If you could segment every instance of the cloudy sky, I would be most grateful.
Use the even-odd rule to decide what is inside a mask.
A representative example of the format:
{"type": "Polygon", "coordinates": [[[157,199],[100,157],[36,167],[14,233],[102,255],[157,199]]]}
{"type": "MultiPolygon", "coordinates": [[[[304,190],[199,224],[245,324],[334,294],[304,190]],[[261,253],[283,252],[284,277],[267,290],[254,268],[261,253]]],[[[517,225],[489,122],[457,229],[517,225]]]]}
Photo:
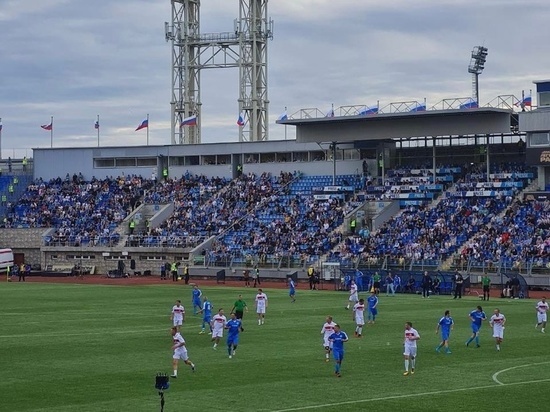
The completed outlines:
{"type": "MultiPolygon", "coordinates": [[[[533,88],[532,80],[550,78],[550,8],[546,0],[269,0],[269,13],[274,22],[274,39],[268,43],[270,119],[270,140],[284,139],[284,127],[274,123],[287,106],[289,116],[302,108],[318,108],[325,113],[331,106],[387,104],[391,102],[427,99],[429,107],[443,99],[471,96],[471,77],[467,72],[472,46],[485,45],[489,50],[488,62],[481,78],[481,103],[485,104],[500,95],[521,95],[521,91],[533,88]]],[[[50,134],[39,127],[55,117],[54,147],[96,146],[97,138],[93,123],[99,113],[101,121],[101,145],[144,145],[147,133],[133,131],[149,112],[150,118],[150,144],[170,144],[170,49],[164,38],[164,22],[170,20],[171,0],[136,0],[129,2],[109,0],[0,0],[0,116],[3,122],[2,156],[32,154],[30,147],[50,147],[50,134]]],[[[202,142],[238,141],[238,69],[204,70],[202,76],[202,142]]],[[[201,6],[201,33],[233,31],[233,20],[238,16],[239,0],[203,0],[201,6]]]]}

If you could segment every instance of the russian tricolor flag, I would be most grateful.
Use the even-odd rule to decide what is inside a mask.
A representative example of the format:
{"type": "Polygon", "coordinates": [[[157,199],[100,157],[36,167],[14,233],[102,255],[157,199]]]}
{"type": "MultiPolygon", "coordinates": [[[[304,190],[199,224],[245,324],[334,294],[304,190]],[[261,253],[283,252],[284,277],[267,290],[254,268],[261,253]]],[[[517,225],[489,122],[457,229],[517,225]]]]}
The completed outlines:
{"type": "Polygon", "coordinates": [[[531,95],[529,95],[524,98],[522,102],[524,106],[529,107],[533,106],[532,105],[532,99],[531,95]]]}
{"type": "Polygon", "coordinates": [[[244,114],[245,113],[241,113],[238,118],[237,121],[237,125],[241,127],[245,125],[244,114]]]}
{"type": "Polygon", "coordinates": [[[53,124],[51,123],[46,125],[41,125],[41,128],[45,130],[51,131],[53,128],[53,124]]]}
{"type": "Polygon", "coordinates": [[[183,119],[181,123],[181,127],[186,126],[196,126],[197,124],[197,115],[193,115],[183,119]]]}
{"type": "Polygon", "coordinates": [[[145,128],[148,128],[148,119],[144,119],[146,120],[143,120],[139,126],[137,127],[135,131],[138,131],[145,128]]]}

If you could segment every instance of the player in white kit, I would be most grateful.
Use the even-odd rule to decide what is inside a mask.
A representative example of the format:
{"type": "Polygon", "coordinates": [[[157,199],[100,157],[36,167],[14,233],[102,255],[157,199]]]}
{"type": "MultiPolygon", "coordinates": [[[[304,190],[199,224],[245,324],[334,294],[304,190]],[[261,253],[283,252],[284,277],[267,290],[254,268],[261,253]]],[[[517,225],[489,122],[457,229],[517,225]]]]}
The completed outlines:
{"type": "Polygon", "coordinates": [[[419,334],[412,326],[412,322],[406,322],[405,327],[404,352],[404,362],[405,368],[404,377],[415,373],[415,365],[417,353],[417,342],[420,338],[419,334]],[[410,372],[409,371],[409,366],[411,367],[410,372]]]}
{"type": "Polygon", "coordinates": [[[364,318],[364,312],[365,308],[364,299],[360,299],[359,302],[354,305],[353,310],[353,311],[355,318],[356,325],[355,334],[356,337],[361,338],[362,336],[362,329],[365,323],[364,318]]]}
{"type": "Polygon", "coordinates": [[[496,346],[497,351],[500,351],[500,344],[502,343],[506,319],[505,317],[498,308],[494,310],[494,314],[491,317],[489,322],[493,330],[493,337],[495,338],[496,346]]]}
{"type": "Polygon", "coordinates": [[[349,310],[350,309],[350,305],[354,305],[359,301],[358,294],[358,289],[356,284],[354,280],[352,280],[350,286],[349,296],[348,300],[348,304],[345,309],[349,310]]]}
{"type": "Polygon", "coordinates": [[[181,304],[181,300],[177,300],[175,305],[173,306],[170,319],[172,320],[174,328],[176,326],[179,333],[180,329],[180,328],[182,324],[183,324],[185,311],[183,306],[181,304]]]}
{"type": "Polygon", "coordinates": [[[212,330],[212,342],[214,342],[213,349],[217,349],[220,340],[223,336],[223,332],[227,321],[226,317],[224,315],[224,311],[220,308],[217,314],[213,317],[211,322],[212,330]]]}
{"type": "Polygon", "coordinates": [[[266,309],[268,304],[268,300],[267,295],[263,293],[262,289],[258,289],[258,293],[255,298],[256,307],[256,311],[258,315],[258,325],[263,325],[265,322],[265,317],[266,309]]]}
{"type": "Polygon", "coordinates": [[[325,349],[325,361],[328,362],[330,361],[330,354],[332,347],[332,342],[329,341],[329,337],[334,333],[334,326],[337,324],[333,320],[332,316],[327,316],[326,321],[323,326],[321,331],[321,335],[323,335],[323,345],[325,349]]]}
{"type": "Polygon", "coordinates": [[[180,359],[184,361],[184,363],[190,366],[193,372],[195,371],[195,366],[189,358],[184,338],[182,336],[175,325],[171,330],[172,335],[173,339],[173,344],[172,348],[173,352],[173,362],[172,360],[173,371],[172,378],[177,378],[178,370],[178,363],[180,359]]]}
{"type": "Polygon", "coordinates": [[[542,325],[541,333],[545,333],[545,329],[547,321],[547,312],[550,308],[548,303],[546,302],[546,298],[542,297],[541,301],[538,302],[536,306],[537,316],[537,323],[534,328],[538,328],[538,326],[542,325]]]}

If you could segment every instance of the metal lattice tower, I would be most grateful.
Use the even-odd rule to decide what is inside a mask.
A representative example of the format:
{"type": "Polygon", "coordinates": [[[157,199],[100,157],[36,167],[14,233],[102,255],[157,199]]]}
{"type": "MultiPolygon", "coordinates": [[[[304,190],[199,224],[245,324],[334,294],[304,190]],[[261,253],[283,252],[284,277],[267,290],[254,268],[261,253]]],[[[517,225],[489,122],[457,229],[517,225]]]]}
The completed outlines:
{"type": "Polygon", "coordinates": [[[239,128],[239,141],[262,141],[268,139],[267,49],[267,41],[273,37],[273,22],[267,18],[267,0],[239,0],[239,18],[234,21],[234,32],[200,34],[200,0],[171,0],[172,10],[172,21],[165,23],[166,40],[171,41],[172,51],[171,144],[196,144],[201,142],[201,108],[200,73],[201,69],[239,67],[239,84],[238,113],[244,114],[245,125],[239,128]],[[182,119],[197,115],[197,124],[192,126],[181,126],[182,119]]]}

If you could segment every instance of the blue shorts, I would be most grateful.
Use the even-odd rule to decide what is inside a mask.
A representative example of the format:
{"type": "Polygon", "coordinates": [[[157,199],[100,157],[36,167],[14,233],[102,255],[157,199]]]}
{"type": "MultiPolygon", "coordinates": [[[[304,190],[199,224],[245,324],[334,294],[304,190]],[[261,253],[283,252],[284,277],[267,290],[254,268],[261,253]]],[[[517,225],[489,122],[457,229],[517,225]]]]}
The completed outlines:
{"type": "Polygon", "coordinates": [[[211,317],[209,314],[208,316],[204,316],[203,318],[203,322],[208,323],[212,322],[211,321],[211,317]]]}
{"type": "Polygon", "coordinates": [[[290,289],[289,292],[289,296],[291,296],[295,295],[295,289],[290,289]]]}
{"type": "Polygon", "coordinates": [[[193,306],[196,306],[201,307],[202,305],[201,306],[201,301],[199,300],[193,300],[193,306]]]}
{"type": "Polygon", "coordinates": [[[337,351],[333,350],[333,358],[337,361],[342,361],[344,357],[344,352],[342,351],[337,351]]]}
{"type": "Polygon", "coordinates": [[[375,308],[369,308],[369,313],[372,315],[376,316],[378,314],[378,310],[375,308]]]}
{"type": "Polygon", "coordinates": [[[227,340],[227,345],[234,345],[234,346],[238,345],[239,341],[239,337],[238,335],[232,336],[228,335],[227,340]]]}
{"type": "Polygon", "coordinates": [[[471,327],[473,333],[478,333],[481,327],[481,325],[478,325],[474,323],[473,324],[472,322],[471,327]]]}
{"type": "Polygon", "coordinates": [[[442,341],[444,341],[449,340],[450,332],[447,331],[445,332],[442,331],[441,333],[441,337],[442,341]]]}

